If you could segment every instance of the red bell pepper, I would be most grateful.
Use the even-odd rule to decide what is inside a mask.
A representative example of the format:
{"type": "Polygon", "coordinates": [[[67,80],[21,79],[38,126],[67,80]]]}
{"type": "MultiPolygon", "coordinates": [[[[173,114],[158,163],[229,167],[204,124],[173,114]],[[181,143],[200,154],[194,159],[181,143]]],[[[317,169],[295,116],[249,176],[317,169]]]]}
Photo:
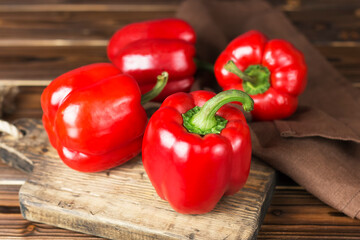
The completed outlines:
{"type": "Polygon", "coordinates": [[[159,77],[158,85],[149,93],[141,96],[137,82],[130,76],[121,74],[119,70],[109,63],[99,63],[85,66],[66,73],[53,80],[43,92],[41,98],[41,103],[43,111],[43,123],[51,143],[57,150],[60,157],[66,165],[76,170],[84,172],[95,172],[105,170],[120,165],[138,154],[141,150],[142,138],[147,122],[147,117],[141,102],[148,101],[161,91],[167,80],[166,76],[159,77]]]}
{"type": "Polygon", "coordinates": [[[214,69],[217,80],[219,84],[224,90],[233,89],[238,89],[246,92],[254,99],[254,109],[251,113],[255,120],[270,120],[286,118],[292,115],[296,110],[298,103],[298,96],[302,93],[305,88],[306,84],[307,67],[302,53],[295,48],[292,44],[284,40],[277,39],[269,40],[261,33],[257,31],[249,31],[233,40],[220,55],[215,64],[214,69]]]}
{"type": "Polygon", "coordinates": [[[111,61],[115,59],[119,51],[129,44],[136,41],[146,39],[177,39],[185,41],[194,45],[196,41],[196,36],[194,31],[190,25],[186,22],[184,20],[172,18],[167,19],[153,20],[129,24],[125,26],[116,32],[112,37],[109,42],[107,50],[108,56],[111,61]]]}
{"type": "Polygon", "coordinates": [[[155,100],[161,101],[171,94],[180,91],[189,91],[194,81],[194,74],[196,70],[196,66],[193,59],[195,54],[194,44],[196,40],[195,32],[188,23],[179,19],[163,19],[161,20],[147,21],[128,25],[116,32],[111,39],[107,49],[109,58],[115,66],[119,68],[121,72],[131,75],[137,80],[142,93],[148,92],[155,84],[156,76],[163,71],[167,71],[170,77],[168,83],[165,88],[155,100]]]}
{"type": "Polygon", "coordinates": [[[249,173],[251,156],[251,142],[249,129],[243,114],[240,110],[233,106],[224,104],[235,101],[240,101],[246,111],[252,110],[253,101],[247,94],[238,90],[230,90],[217,94],[207,91],[197,91],[190,93],[177,93],[168,97],[150,119],[144,134],[142,152],[143,164],[152,184],[161,198],[168,201],[177,212],[188,214],[201,214],[211,211],[223,195],[232,195],[242,188],[246,181],[249,173]]]}

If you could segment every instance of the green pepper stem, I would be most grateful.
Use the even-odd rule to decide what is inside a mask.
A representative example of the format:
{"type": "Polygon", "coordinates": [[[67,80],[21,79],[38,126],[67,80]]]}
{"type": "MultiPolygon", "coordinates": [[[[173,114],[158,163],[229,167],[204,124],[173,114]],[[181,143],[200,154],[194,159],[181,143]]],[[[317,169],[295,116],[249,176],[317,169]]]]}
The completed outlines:
{"type": "Polygon", "coordinates": [[[157,81],[155,85],[150,91],[146,93],[141,96],[141,103],[142,105],[150,101],[159,95],[166,85],[168,80],[169,75],[168,74],[167,72],[162,72],[160,76],[159,74],[157,77],[157,81]]]}
{"type": "Polygon", "coordinates": [[[217,122],[215,116],[216,112],[224,105],[227,103],[236,101],[241,103],[245,111],[249,111],[253,110],[254,103],[252,98],[244,92],[239,90],[232,89],[232,90],[223,91],[212,98],[205,103],[199,112],[196,113],[190,120],[190,124],[196,128],[206,132],[207,130],[211,129],[216,126],[217,122]]]}
{"type": "Polygon", "coordinates": [[[232,60],[230,60],[225,64],[224,68],[228,71],[236,75],[244,81],[254,83],[256,82],[256,79],[248,75],[239,69],[232,60]]]}
{"type": "Polygon", "coordinates": [[[193,59],[198,69],[202,69],[213,73],[214,71],[214,65],[206,61],[201,60],[197,58],[195,58],[193,59]]]}

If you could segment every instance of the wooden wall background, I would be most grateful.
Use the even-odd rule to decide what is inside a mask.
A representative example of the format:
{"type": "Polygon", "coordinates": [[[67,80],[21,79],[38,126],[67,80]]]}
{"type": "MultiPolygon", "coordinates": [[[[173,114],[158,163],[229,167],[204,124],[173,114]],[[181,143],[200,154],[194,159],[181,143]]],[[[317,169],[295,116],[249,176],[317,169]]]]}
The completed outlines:
{"type": "MultiPolygon", "coordinates": [[[[79,0],[32,0],[30,5],[27,0],[0,0],[0,84],[12,82],[23,85],[30,84],[34,85],[43,84],[39,80],[49,81],[68,70],[87,64],[95,62],[108,61],[105,52],[107,41],[116,29],[131,22],[149,19],[156,17],[172,17],[182,0],[143,0],[139,1],[121,0],[103,0],[100,5],[96,0],[83,1],[79,0]],[[29,81],[24,83],[24,79],[29,81]]],[[[272,4],[284,12],[294,24],[341,73],[360,88],[360,0],[267,0],[272,4]]],[[[38,97],[44,87],[22,87],[20,96],[18,100],[18,111],[8,118],[12,119],[24,116],[39,117],[41,113],[38,97]]]]}
{"type": "MultiPolygon", "coordinates": [[[[107,41],[116,29],[131,22],[149,19],[173,16],[182,0],[142,0],[138,1],[124,0],[89,0],[85,1],[77,0],[0,0],[0,85],[12,83],[23,85],[16,100],[17,109],[14,113],[4,116],[9,120],[24,117],[41,117],[40,96],[44,84],[60,74],[85,64],[96,62],[107,61],[105,49],[107,41]]],[[[360,0],[268,0],[271,4],[285,13],[293,23],[340,72],[352,82],[355,87],[360,88],[360,0]]],[[[285,177],[280,174],[280,182],[257,239],[360,239],[360,222],[349,218],[327,206],[285,177]]],[[[76,237],[86,239],[96,239],[94,237],[24,220],[19,212],[17,192],[27,176],[0,163],[0,239],[20,238],[25,236],[29,239],[38,239],[50,237],[54,239],[72,239],[76,237]]]]}

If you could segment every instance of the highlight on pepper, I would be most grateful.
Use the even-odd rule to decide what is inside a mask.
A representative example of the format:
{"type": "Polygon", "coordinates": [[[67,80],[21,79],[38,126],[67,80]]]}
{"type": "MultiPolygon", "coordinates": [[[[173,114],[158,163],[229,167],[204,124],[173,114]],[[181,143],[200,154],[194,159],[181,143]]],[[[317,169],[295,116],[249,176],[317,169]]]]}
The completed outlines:
{"type": "Polygon", "coordinates": [[[154,20],[132,23],[118,30],[111,38],[107,48],[108,58],[122,73],[131,75],[138,83],[141,90],[142,94],[147,93],[155,84],[157,75],[162,71],[168,72],[170,76],[169,81],[164,90],[154,100],[161,102],[168,96],[176,92],[189,91],[194,81],[194,75],[196,71],[196,65],[194,61],[196,36],[192,27],[184,20],[173,18],[154,20]]]}
{"type": "Polygon", "coordinates": [[[253,30],[243,34],[234,39],[217,58],[214,68],[216,78],[219,84],[224,90],[235,89],[243,90],[251,96],[254,100],[254,109],[251,113],[253,119],[263,121],[287,118],[295,112],[298,104],[298,96],[304,91],[307,81],[307,66],[303,54],[293,46],[290,42],[280,39],[275,39],[269,40],[261,32],[253,30]]]}
{"type": "Polygon", "coordinates": [[[66,73],[53,80],[42,93],[41,102],[43,113],[43,123],[52,145],[57,151],[63,162],[72,169],[83,172],[97,172],[112,168],[126,162],[140,153],[143,135],[147,122],[147,116],[142,104],[157,96],[163,89],[167,82],[168,74],[165,72],[160,75],[153,90],[141,96],[139,86],[133,77],[123,74],[110,63],[96,63],[79,68],[66,73]]]}
{"type": "Polygon", "coordinates": [[[152,116],[145,131],[143,140],[142,155],[143,164],[151,182],[159,196],[170,203],[171,207],[179,213],[188,214],[201,214],[211,211],[223,195],[233,195],[243,187],[249,175],[251,158],[251,141],[249,128],[242,112],[237,108],[226,103],[237,101],[241,103],[246,111],[251,111],[254,103],[250,96],[244,92],[237,90],[229,90],[216,94],[208,91],[197,91],[189,93],[177,93],[169,96],[152,116]]]}

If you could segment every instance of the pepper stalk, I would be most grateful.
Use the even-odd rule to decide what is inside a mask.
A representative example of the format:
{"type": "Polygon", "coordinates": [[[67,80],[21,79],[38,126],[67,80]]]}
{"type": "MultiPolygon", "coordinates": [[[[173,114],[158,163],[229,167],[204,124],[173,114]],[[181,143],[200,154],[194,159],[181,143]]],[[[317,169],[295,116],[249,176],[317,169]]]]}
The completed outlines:
{"type": "Polygon", "coordinates": [[[150,91],[146,93],[141,96],[141,103],[142,105],[150,101],[159,95],[166,85],[168,80],[169,75],[168,72],[162,72],[160,76],[159,74],[157,77],[157,81],[155,85],[150,91]]]}
{"type": "Polygon", "coordinates": [[[257,65],[250,65],[245,71],[241,71],[235,64],[234,61],[230,60],[225,64],[224,68],[228,71],[234,74],[243,80],[243,88],[245,92],[251,95],[261,94],[267,91],[270,87],[270,72],[268,68],[259,64],[257,65]]]}
{"type": "Polygon", "coordinates": [[[183,124],[186,129],[190,132],[202,135],[213,133],[220,133],[222,129],[226,127],[227,120],[215,114],[223,105],[232,102],[241,102],[245,111],[249,111],[253,110],[254,102],[252,98],[249,95],[242,91],[233,89],[221,92],[206,102],[201,108],[198,106],[191,109],[184,114],[183,115],[183,124]]]}

